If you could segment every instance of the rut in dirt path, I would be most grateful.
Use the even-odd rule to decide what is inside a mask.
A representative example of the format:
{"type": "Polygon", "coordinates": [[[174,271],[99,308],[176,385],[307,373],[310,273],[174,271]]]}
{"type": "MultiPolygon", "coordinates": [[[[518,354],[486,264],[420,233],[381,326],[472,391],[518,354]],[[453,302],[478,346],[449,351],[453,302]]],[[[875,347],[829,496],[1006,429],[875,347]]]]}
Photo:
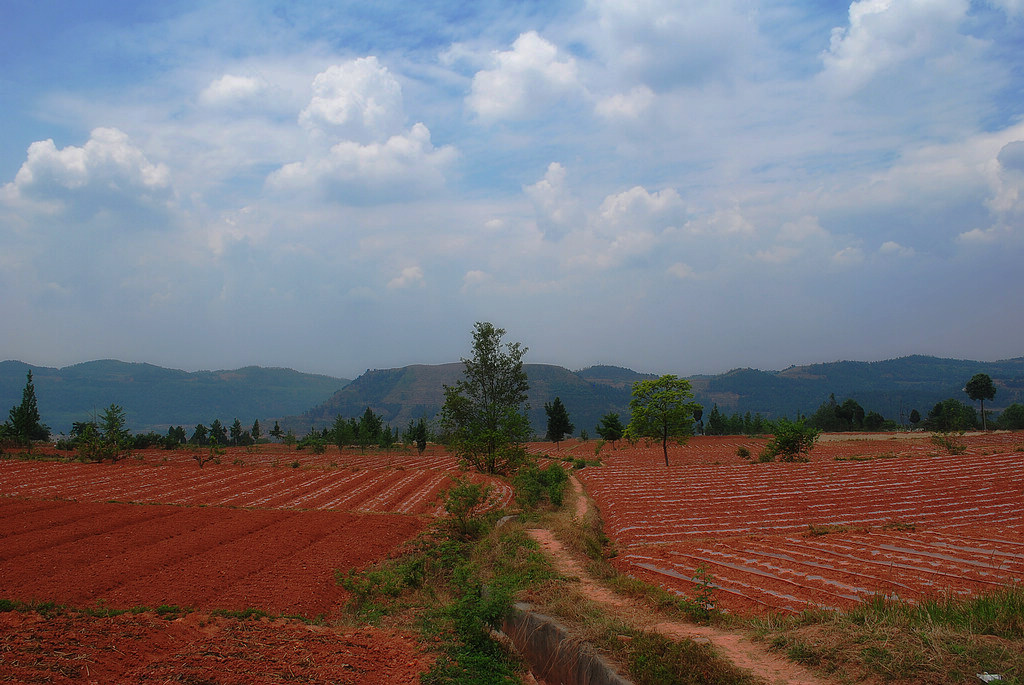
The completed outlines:
{"type": "MultiPolygon", "coordinates": [[[[652,619],[639,626],[659,633],[674,640],[690,639],[711,644],[718,654],[735,665],[774,685],[781,683],[793,685],[827,685],[828,681],[817,676],[806,669],[779,656],[741,634],[712,627],[682,622],[652,619]]],[[[549,529],[530,529],[529,533],[553,561],[558,572],[565,576],[578,579],[580,592],[588,599],[603,606],[611,613],[624,620],[644,614],[645,608],[628,598],[623,597],[600,585],[566,549],[549,529]]],[[[576,496],[575,517],[581,522],[588,509],[587,499],[578,480],[570,478],[576,496]]]]}

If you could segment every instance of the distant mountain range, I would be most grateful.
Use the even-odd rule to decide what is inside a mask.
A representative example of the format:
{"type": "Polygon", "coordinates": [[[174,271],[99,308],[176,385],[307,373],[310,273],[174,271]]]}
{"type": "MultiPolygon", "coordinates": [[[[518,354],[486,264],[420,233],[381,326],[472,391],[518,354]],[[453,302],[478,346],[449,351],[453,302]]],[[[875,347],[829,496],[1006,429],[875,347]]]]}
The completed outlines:
{"type": "Polygon", "coordinates": [[[68,433],[73,422],[89,420],[114,402],[126,410],[129,428],[136,433],[154,430],[164,433],[169,425],[182,425],[191,431],[197,423],[210,424],[215,418],[229,426],[236,417],[248,428],[256,418],[263,423],[274,419],[298,414],[330,397],[334,392],[348,384],[349,380],[279,368],[246,367],[234,370],[187,372],[143,363],[129,363],[113,360],[103,360],[83,363],[59,369],[35,366],[16,361],[0,361],[0,421],[7,419],[7,409],[21,402],[27,371],[31,369],[41,419],[55,433],[68,433]]]}
{"type": "MultiPolygon", "coordinates": [[[[73,421],[86,420],[113,402],[125,407],[132,431],[165,430],[168,425],[191,427],[217,419],[229,425],[237,416],[247,427],[257,417],[263,423],[277,421],[299,433],[331,423],[336,416],[359,417],[368,406],[393,426],[401,428],[419,417],[434,418],[443,403],[443,386],[459,380],[463,364],[421,365],[368,371],[353,381],[277,368],[248,367],[229,371],[184,372],[150,365],[109,360],[90,362],[60,369],[36,367],[13,361],[0,363],[0,413],[20,402],[27,369],[32,368],[41,417],[56,432],[66,432],[73,421]]],[[[952,397],[969,403],[962,387],[976,372],[989,374],[997,387],[995,402],[985,404],[996,412],[1015,402],[1024,402],[1024,358],[987,362],[911,356],[879,362],[838,362],[791,367],[780,372],[738,368],[723,374],[690,377],[697,401],[709,412],[715,403],[723,413],[759,413],[770,419],[810,414],[833,393],[840,402],[850,396],[868,410],[898,421],[915,408],[924,416],[936,402],[952,397]]],[[[618,412],[626,421],[631,388],[635,381],[656,376],[613,366],[595,366],[575,372],[555,365],[525,364],[530,383],[530,418],[536,432],[543,435],[546,424],[544,404],[560,396],[577,428],[594,434],[594,427],[607,412],[618,412]]]]}

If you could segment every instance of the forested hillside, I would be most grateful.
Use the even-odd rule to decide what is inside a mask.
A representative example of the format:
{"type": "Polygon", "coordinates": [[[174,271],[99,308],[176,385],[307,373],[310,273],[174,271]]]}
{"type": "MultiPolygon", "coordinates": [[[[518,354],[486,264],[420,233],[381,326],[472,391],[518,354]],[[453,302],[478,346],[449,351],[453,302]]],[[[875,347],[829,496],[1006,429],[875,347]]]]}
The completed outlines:
{"type": "Polygon", "coordinates": [[[190,427],[218,419],[230,422],[236,417],[247,423],[297,414],[322,401],[349,382],[345,379],[302,373],[290,369],[250,367],[233,370],[189,372],[164,368],[149,364],[103,360],[83,363],[61,369],[28,365],[17,361],[0,362],[0,411],[4,411],[21,401],[27,371],[31,368],[42,421],[55,433],[67,433],[73,421],[87,421],[114,402],[124,408],[131,431],[165,430],[170,424],[190,427]]]}

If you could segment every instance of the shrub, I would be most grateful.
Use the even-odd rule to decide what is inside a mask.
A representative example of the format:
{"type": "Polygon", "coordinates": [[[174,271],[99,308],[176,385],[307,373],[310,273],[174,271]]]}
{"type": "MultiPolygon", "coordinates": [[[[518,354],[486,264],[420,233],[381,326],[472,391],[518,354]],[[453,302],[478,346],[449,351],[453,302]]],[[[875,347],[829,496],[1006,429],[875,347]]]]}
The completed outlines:
{"type": "Polygon", "coordinates": [[[545,469],[540,469],[535,465],[522,467],[517,473],[513,480],[517,503],[525,509],[535,508],[541,501],[545,499],[556,508],[561,506],[564,498],[564,490],[568,480],[568,476],[564,468],[559,463],[552,463],[545,469]]]}
{"type": "Polygon", "coordinates": [[[746,459],[751,459],[751,453],[749,449],[745,446],[741,446],[737,448],[736,455],[741,458],[746,459]]]}
{"type": "Polygon", "coordinates": [[[946,450],[951,455],[961,455],[966,452],[967,446],[963,439],[964,431],[952,431],[943,433],[936,433],[931,436],[931,442],[935,445],[946,450]]]}
{"type": "Polygon", "coordinates": [[[471,482],[462,477],[458,477],[451,488],[445,492],[444,508],[448,515],[447,523],[451,533],[457,537],[468,539],[479,537],[486,530],[486,523],[483,517],[491,490],[490,486],[484,486],[478,483],[471,482]]]}
{"type": "Polygon", "coordinates": [[[794,423],[785,419],[781,419],[777,422],[773,437],[767,444],[761,456],[760,461],[770,461],[776,457],[785,462],[810,461],[808,456],[821,431],[806,425],[801,422],[794,423]]]}

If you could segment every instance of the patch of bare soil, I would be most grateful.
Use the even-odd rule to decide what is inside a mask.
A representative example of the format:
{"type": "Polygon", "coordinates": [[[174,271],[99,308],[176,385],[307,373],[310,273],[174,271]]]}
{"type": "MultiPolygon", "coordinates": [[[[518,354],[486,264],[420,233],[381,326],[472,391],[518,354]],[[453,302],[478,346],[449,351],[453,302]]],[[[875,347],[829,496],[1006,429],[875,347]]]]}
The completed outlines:
{"type": "Polygon", "coordinates": [[[0,683],[178,683],[230,685],[300,682],[323,682],[365,685],[419,682],[418,674],[430,668],[431,658],[420,651],[415,636],[367,627],[354,629],[309,625],[290,619],[234,619],[193,612],[179,618],[165,618],[151,612],[98,618],[77,612],[62,613],[48,618],[33,612],[0,612],[0,683]]]}

